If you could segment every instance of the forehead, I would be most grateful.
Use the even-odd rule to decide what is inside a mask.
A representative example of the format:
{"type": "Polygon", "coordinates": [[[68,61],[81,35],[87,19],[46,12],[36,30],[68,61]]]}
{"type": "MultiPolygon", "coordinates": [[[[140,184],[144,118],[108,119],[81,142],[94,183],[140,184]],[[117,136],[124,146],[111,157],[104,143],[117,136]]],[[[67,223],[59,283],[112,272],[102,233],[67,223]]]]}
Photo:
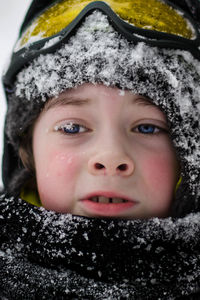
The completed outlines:
{"type": "Polygon", "coordinates": [[[65,91],[58,96],[48,100],[40,114],[38,120],[44,119],[52,122],[53,119],[66,118],[71,117],[86,118],[96,120],[105,120],[107,117],[114,120],[135,120],[135,118],[140,119],[158,119],[168,124],[167,118],[161,109],[153,103],[153,101],[149,98],[126,90],[126,91],[113,87],[107,87],[104,85],[94,85],[89,83],[80,86],[77,88],[70,89],[65,91]]]}
{"type": "Polygon", "coordinates": [[[130,91],[124,90],[119,89],[115,87],[107,87],[104,85],[85,84],[76,88],[70,89],[65,91],[58,96],[51,99],[45,104],[45,110],[49,110],[49,109],[61,106],[71,105],[76,106],[86,106],[93,105],[99,101],[102,101],[102,99],[107,99],[115,102],[119,101],[124,102],[128,104],[133,104],[146,106],[150,106],[156,108],[151,99],[145,96],[139,95],[140,94],[135,94],[130,91]]]}

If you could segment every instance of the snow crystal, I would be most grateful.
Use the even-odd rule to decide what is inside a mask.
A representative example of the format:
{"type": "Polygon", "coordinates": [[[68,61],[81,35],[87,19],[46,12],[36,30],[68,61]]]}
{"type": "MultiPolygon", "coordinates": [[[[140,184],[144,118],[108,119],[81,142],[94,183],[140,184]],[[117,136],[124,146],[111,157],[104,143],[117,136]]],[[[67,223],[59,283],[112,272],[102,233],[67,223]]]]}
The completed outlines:
{"type": "MultiPolygon", "coordinates": [[[[18,52],[20,50],[24,47],[28,48],[30,45],[42,39],[44,39],[43,35],[45,34],[43,32],[39,32],[38,35],[34,36],[30,36],[29,34],[27,42],[24,44],[22,41],[27,32],[28,31],[25,31],[21,38],[18,40],[14,48],[14,52],[18,52]]],[[[28,28],[29,32],[33,32],[35,27],[37,26],[37,23],[33,24],[28,28]]]]}
{"type": "Polygon", "coordinates": [[[125,95],[125,91],[124,90],[120,90],[119,94],[120,96],[124,96],[125,95]]]}
{"type": "Polygon", "coordinates": [[[92,260],[95,261],[97,257],[96,253],[92,253],[92,260]]]}
{"type": "Polygon", "coordinates": [[[44,46],[41,48],[44,49],[48,48],[52,46],[58,42],[60,42],[58,41],[62,38],[59,36],[57,36],[53,38],[46,42],[44,46]]]}
{"type": "Polygon", "coordinates": [[[170,85],[174,88],[177,88],[179,84],[179,81],[175,75],[173,74],[168,70],[166,70],[166,74],[168,77],[168,81],[170,85]]]}
{"type": "Polygon", "coordinates": [[[98,276],[101,277],[102,277],[102,272],[100,271],[98,271],[98,276]]]}
{"type": "Polygon", "coordinates": [[[5,253],[1,251],[0,252],[0,257],[4,257],[5,255],[5,253]]]}
{"type": "Polygon", "coordinates": [[[23,227],[22,229],[25,234],[27,232],[27,228],[23,227]]]}
{"type": "Polygon", "coordinates": [[[157,280],[156,279],[152,279],[150,280],[152,284],[156,284],[157,280]]]}
{"type": "Polygon", "coordinates": [[[83,235],[86,240],[89,240],[88,235],[85,231],[85,233],[83,235]]]}

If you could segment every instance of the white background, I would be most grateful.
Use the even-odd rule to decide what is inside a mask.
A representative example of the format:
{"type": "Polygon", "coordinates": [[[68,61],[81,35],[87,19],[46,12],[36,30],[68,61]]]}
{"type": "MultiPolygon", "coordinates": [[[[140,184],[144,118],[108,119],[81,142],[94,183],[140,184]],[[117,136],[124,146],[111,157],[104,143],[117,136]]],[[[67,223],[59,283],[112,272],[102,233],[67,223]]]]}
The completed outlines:
{"type": "MultiPolygon", "coordinates": [[[[5,69],[6,64],[9,58],[9,55],[11,52],[18,35],[19,29],[22,22],[25,14],[32,0],[0,0],[0,72],[1,76],[4,68],[5,69]]],[[[6,104],[4,94],[2,88],[2,82],[0,85],[0,161],[1,161],[3,148],[3,129],[4,117],[6,109],[6,104]]],[[[0,186],[2,183],[0,175],[0,186]]],[[[0,167],[2,166],[0,162],[0,167]]]]}

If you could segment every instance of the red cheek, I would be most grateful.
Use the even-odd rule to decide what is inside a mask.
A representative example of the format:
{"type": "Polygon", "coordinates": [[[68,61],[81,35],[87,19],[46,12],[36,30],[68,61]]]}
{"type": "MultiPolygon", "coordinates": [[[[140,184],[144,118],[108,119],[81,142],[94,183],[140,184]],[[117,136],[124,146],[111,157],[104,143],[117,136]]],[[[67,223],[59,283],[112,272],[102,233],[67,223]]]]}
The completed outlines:
{"type": "Polygon", "coordinates": [[[60,153],[57,152],[52,154],[51,165],[51,173],[53,169],[55,173],[55,176],[62,177],[64,177],[66,181],[66,177],[72,178],[76,172],[77,167],[79,163],[78,164],[78,160],[77,155],[75,155],[72,153],[68,153],[68,154],[60,152],[60,153]]]}
{"type": "Polygon", "coordinates": [[[52,199],[53,203],[55,198],[59,190],[59,193],[66,193],[66,189],[68,190],[72,189],[77,177],[79,171],[78,171],[80,159],[76,158],[78,157],[72,153],[65,153],[56,151],[49,154],[48,159],[46,157],[46,168],[42,168],[40,173],[38,171],[38,185],[40,193],[40,197],[43,199],[48,199],[48,202],[52,199]]]}
{"type": "Polygon", "coordinates": [[[144,168],[146,176],[146,178],[151,184],[151,185],[158,188],[158,185],[166,184],[166,181],[169,176],[171,176],[170,167],[171,163],[165,157],[161,156],[160,158],[157,154],[157,156],[150,157],[150,158],[145,160],[145,164],[144,168]]]}

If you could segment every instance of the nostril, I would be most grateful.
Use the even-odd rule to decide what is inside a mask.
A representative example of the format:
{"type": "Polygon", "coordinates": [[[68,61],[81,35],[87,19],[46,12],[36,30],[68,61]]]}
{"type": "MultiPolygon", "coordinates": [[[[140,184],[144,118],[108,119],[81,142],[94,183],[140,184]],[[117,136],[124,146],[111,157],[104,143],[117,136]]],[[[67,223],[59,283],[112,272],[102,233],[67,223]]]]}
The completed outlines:
{"type": "Polygon", "coordinates": [[[127,164],[122,164],[118,166],[118,169],[121,171],[126,171],[128,168],[127,164]]]}
{"type": "Polygon", "coordinates": [[[98,163],[96,163],[95,166],[96,169],[103,169],[104,167],[102,164],[98,163]]]}

